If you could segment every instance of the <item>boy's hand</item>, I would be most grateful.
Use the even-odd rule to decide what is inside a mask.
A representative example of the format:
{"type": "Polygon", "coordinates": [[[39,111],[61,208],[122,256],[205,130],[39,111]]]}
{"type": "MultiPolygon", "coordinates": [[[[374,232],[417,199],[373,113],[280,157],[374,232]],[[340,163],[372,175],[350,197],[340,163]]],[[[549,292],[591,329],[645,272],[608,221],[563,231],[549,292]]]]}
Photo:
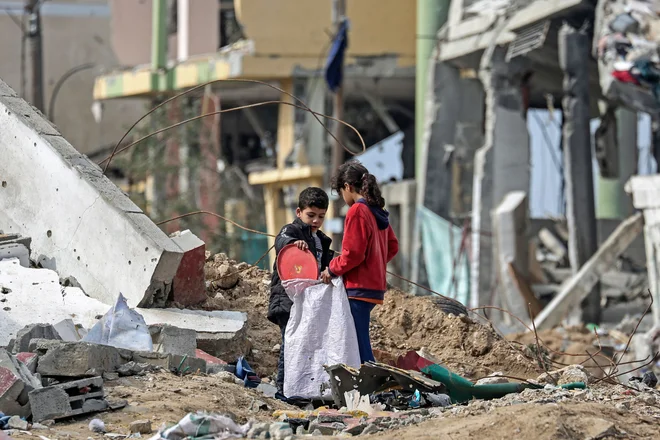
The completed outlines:
{"type": "Polygon", "coordinates": [[[294,243],[300,250],[304,250],[305,251],[309,249],[308,244],[303,240],[299,240],[294,243]]]}
{"type": "Polygon", "coordinates": [[[321,281],[326,284],[329,284],[331,281],[332,277],[330,274],[328,269],[326,268],[321,274],[321,281]]]}

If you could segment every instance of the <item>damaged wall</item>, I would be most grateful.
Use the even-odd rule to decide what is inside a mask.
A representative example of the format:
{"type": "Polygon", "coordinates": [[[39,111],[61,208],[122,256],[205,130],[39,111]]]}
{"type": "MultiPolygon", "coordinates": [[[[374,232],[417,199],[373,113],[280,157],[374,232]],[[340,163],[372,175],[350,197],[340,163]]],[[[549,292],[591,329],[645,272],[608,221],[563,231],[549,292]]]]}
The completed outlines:
{"type": "Polygon", "coordinates": [[[31,258],[44,267],[56,270],[61,277],[72,276],[78,281],[87,294],[108,304],[113,304],[118,294],[123,293],[131,307],[163,306],[171,289],[171,285],[183,253],[134,203],[103,175],[99,167],[73,148],[47,120],[0,80],[0,149],[2,156],[0,163],[0,229],[6,233],[17,233],[32,237],[31,258]]]}

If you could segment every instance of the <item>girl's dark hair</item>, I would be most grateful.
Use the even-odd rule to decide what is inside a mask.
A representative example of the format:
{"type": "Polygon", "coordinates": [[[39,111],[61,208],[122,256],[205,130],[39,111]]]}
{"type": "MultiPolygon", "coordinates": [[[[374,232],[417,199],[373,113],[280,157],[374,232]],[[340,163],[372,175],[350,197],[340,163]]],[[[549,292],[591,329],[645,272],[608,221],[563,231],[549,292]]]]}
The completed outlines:
{"type": "Polygon", "coordinates": [[[359,162],[354,160],[346,163],[340,166],[336,174],[333,178],[331,184],[332,189],[338,193],[347,184],[352,185],[355,189],[365,200],[368,205],[384,208],[385,202],[383,198],[375,176],[369,173],[367,169],[359,162]]]}

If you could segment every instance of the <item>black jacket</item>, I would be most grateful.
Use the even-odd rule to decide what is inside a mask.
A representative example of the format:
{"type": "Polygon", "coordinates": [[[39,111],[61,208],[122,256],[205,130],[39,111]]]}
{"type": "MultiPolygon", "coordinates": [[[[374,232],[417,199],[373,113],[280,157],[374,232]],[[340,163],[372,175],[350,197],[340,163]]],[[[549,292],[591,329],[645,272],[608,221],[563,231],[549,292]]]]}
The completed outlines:
{"type": "MultiPolygon", "coordinates": [[[[292,302],[284,290],[277,269],[277,263],[274,264],[271,283],[271,291],[267,318],[272,322],[281,326],[285,325],[288,321],[292,302]]],[[[280,250],[286,246],[300,240],[304,240],[307,244],[311,252],[316,256],[316,244],[311,231],[311,227],[297,218],[293,223],[285,225],[275,239],[275,246],[276,254],[279,255],[280,250]]],[[[321,271],[326,268],[334,256],[334,251],[330,250],[332,240],[319,230],[317,235],[321,242],[322,246],[321,271]]]]}

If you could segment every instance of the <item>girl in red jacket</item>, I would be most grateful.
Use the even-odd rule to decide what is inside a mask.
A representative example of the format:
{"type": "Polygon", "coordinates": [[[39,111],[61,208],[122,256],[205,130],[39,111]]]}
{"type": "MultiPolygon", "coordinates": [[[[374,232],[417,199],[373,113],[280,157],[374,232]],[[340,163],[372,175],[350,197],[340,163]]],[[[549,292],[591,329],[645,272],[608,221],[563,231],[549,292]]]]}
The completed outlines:
{"type": "Polygon", "coordinates": [[[332,181],[332,189],[338,192],[350,208],[346,216],[341,255],[332,260],[322,275],[323,281],[328,282],[331,277],[343,276],[357,333],[361,362],[374,361],[369,332],[370,313],[377,304],[382,304],[387,287],[386,274],[386,266],[398,252],[398,241],[389,223],[389,214],[384,208],[385,203],[375,177],[362,165],[355,160],[341,166],[332,181]]]}

